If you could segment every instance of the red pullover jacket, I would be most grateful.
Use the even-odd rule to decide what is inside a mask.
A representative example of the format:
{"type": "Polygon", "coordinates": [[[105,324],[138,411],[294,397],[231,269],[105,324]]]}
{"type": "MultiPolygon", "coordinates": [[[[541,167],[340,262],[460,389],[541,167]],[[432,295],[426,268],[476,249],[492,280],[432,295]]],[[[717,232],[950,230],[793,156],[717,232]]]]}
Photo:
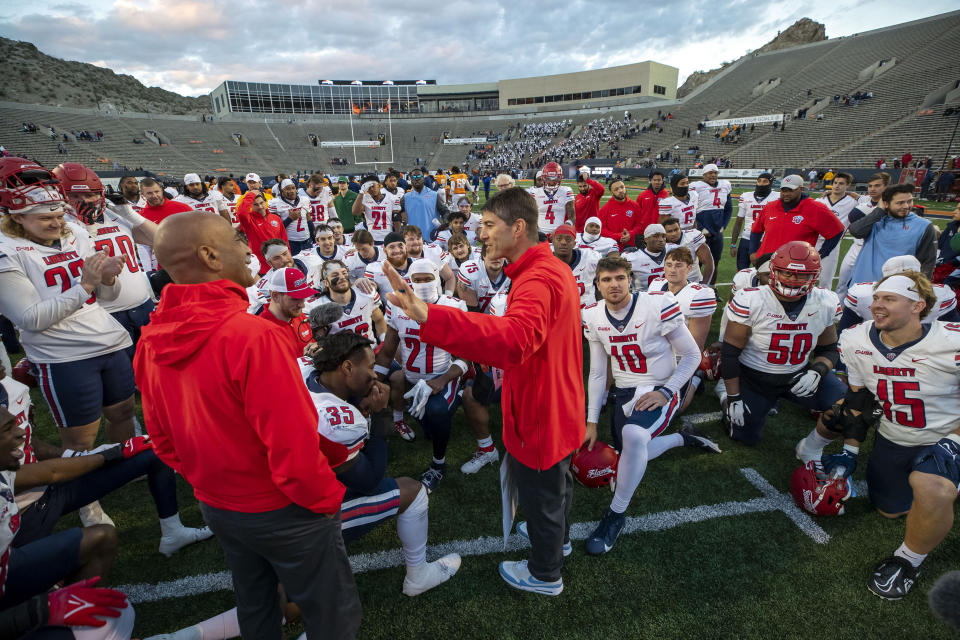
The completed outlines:
{"type": "Polygon", "coordinates": [[[599,203],[605,193],[605,189],[602,184],[594,180],[587,178],[586,182],[591,187],[585,196],[578,191],[575,197],[575,228],[578,233],[582,233],[587,219],[598,216],[598,211],[599,203]]]}
{"type": "Polygon", "coordinates": [[[292,502],[317,513],[337,513],[345,490],[330,468],[346,460],[346,447],[318,437],[318,416],[293,358],[288,355],[290,341],[281,327],[245,312],[249,303],[245,289],[231,281],[219,281],[189,285],[168,285],[142,334],[134,361],[136,381],[141,391],[144,419],[158,456],[192,485],[197,498],[212,507],[246,513],[257,513],[283,508],[292,502]]]}
{"type": "Polygon", "coordinates": [[[621,202],[611,197],[600,210],[598,215],[602,223],[601,235],[617,241],[621,250],[627,246],[632,246],[637,233],[642,233],[640,210],[638,203],[627,197],[621,202]],[[630,240],[626,243],[620,243],[621,234],[624,229],[630,230],[630,240]]]}
{"type": "Polygon", "coordinates": [[[569,267],[554,256],[548,243],[540,243],[530,248],[514,263],[505,266],[505,272],[512,282],[504,317],[465,312],[445,306],[430,305],[428,319],[421,326],[421,340],[458,356],[503,369],[502,405],[504,446],[511,455],[527,467],[542,470],[550,468],[579,448],[585,438],[585,422],[582,343],[579,291],[569,267]]]}
{"type": "Polygon", "coordinates": [[[659,222],[659,202],[670,195],[668,191],[662,188],[659,192],[655,192],[652,187],[649,186],[639,194],[637,200],[640,210],[640,232],[642,233],[649,224],[654,224],[659,222]]]}

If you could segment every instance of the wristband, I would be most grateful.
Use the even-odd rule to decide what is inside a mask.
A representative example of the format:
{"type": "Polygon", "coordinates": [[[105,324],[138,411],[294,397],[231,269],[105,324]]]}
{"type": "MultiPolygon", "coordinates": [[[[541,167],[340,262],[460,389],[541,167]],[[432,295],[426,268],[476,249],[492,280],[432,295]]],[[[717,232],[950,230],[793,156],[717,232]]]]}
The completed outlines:
{"type": "MultiPolygon", "coordinates": [[[[385,332],[381,333],[377,336],[378,343],[382,344],[384,342],[386,333],[385,332]]],[[[376,370],[376,364],[375,366],[375,372],[376,370]]]]}
{"type": "Polygon", "coordinates": [[[858,457],[859,451],[859,447],[854,445],[844,444],[843,447],[843,451],[851,454],[858,457]]]}
{"type": "Polygon", "coordinates": [[[383,365],[375,364],[374,369],[375,373],[385,376],[389,375],[389,369],[383,365]]]}
{"type": "Polygon", "coordinates": [[[449,297],[453,297],[453,291],[451,290],[444,290],[444,295],[449,297]]]}
{"type": "Polygon", "coordinates": [[[729,394],[727,395],[728,405],[734,402],[742,401],[741,400],[741,394],[737,393],[738,394],[729,394]]]}
{"type": "Polygon", "coordinates": [[[668,402],[669,401],[670,401],[674,395],[672,391],[665,387],[661,387],[656,390],[660,392],[660,393],[664,395],[668,402]]]}

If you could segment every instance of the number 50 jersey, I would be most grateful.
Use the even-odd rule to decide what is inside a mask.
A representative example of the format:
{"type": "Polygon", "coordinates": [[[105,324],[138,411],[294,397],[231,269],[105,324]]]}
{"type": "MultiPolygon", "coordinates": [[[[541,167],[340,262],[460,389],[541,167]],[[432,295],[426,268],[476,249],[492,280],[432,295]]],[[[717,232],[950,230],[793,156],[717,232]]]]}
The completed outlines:
{"type": "Polygon", "coordinates": [[[914,447],[934,444],[957,428],[960,423],[960,324],[935,321],[930,325],[924,325],[924,334],[918,341],[892,349],[883,343],[873,321],[868,321],[841,332],[839,343],[842,358],[848,369],[849,382],[852,386],[865,387],[876,396],[883,411],[878,430],[884,437],[898,445],[914,447]]]}
{"type": "Polygon", "coordinates": [[[750,326],[751,334],[739,358],[741,364],[758,371],[780,375],[794,373],[807,367],[810,353],[824,330],[835,323],[840,312],[839,299],[835,293],[821,288],[811,288],[795,316],[789,315],[768,284],[758,288],[749,287],[737,291],[724,312],[727,320],[750,326]]]}

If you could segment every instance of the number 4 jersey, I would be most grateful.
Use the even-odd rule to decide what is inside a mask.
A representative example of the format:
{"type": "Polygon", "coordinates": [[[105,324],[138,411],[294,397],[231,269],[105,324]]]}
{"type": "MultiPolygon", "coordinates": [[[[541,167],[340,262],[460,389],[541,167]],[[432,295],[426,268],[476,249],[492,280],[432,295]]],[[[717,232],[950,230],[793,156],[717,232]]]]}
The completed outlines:
{"type": "MultiPolygon", "coordinates": [[[[446,372],[453,360],[447,351],[422,342],[419,337],[420,333],[420,324],[413,320],[392,304],[387,304],[386,321],[389,327],[393,327],[399,335],[399,353],[405,376],[408,381],[429,380],[446,372]]],[[[466,304],[461,300],[442,295],[435,304],[457,308],[467,312],[466,304]]]]}
{"type": "Polygon", "coordinates": [[[801,307],[794,310],[795,315],[789,314],[769,286],[765,285],[758,288],[748,287],[737,292],[726,308],[725,314],[729,322],[735,322],[749,326],[752,332],[740,356],[740,362],[751,369],[767,373],[781,375],[794,373],[806,367],[810,354],[822,332],[835,323],[840,312],[839,301],[836,294],[821,288],[812,288],[806,296],[801,307]]]}
{"type": "Polygon", "coordinates": [[[871,320],[842,331],[839,342],[842,360],[847,366],[850,386],[866,387],[877,397],[883,411],[878,430],[881,435],[898,445],[914,447],[933,444],[956,429],[960,421],[960,323],[935,322],[923,326],[923,335],[919,340],[894,348],[884,345],[871,320]]]}

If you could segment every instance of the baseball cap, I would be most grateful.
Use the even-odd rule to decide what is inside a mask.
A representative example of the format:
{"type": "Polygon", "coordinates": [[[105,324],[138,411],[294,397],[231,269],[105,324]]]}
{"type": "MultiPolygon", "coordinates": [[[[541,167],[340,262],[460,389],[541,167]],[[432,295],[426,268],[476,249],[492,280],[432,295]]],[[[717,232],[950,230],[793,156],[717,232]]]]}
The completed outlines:
{"type": "Polygon", "coordinates": [[[542,177],[543,173],[543,171],[542,170],[538,170],[535,177],[542,177]]]}
{"type": "Polygon", "coordinates": [[[340,176],[338,180],[338,183],[348,183],[348,180],[346,176],[340,176]]]}
{"type": "Polygon", "coordinates": [[[644,238],[646,238],[659,233],[665,234],[665,229],[663,225],[659,224],[650,224],[645,228],[644,233],[644,238]]]}
{"type": "Polygon", "coordinates": [[[561,234],[565,234],[570,236],[576,239],[576,230],[572,225],[564,224],[559,226],[554,230],[553,234],[556,235],[561,234]]]}
{"type": "Polygon", "coordinates": [[[274,291],[287,294],[294,298],[301,299],[309,298],[317,293],[310,285],[307,277],[300,270],[290,267],[277,270],[271,275],[264,289],[268,291],[274,291]]]}
{"type": "Polygon", "coordinates": [[[287,178],[283,180],[282,180],[280,184],[280,189],[286,188],[288,186],[295,186],[294,182],[291,179],[287,178]]]}
{"type": "Polygon", "coordinates": [[[884,262],[882,266],[882,272],[883,276],[888,276],[906,271],[915,271],[919,272],[921,269],[921,263],[916,257],[909,255],[902,255],[893,257],[884,262]]]}
{"type": "Polygon", "coordinates": [[[189,173],[184,176],[183,182],[186,185],[198,183],[201,183],[201,180],[198,174],[194,173],[189,173]]]}
{"type": "Polygon", "coordinates": [[[708,164],[703,167],[703,172],[704,174],[708,172],[713,171],[718,172],[718,168],[716,164],[708,164]]]}
{"type": "Polygon", "coordinates": [[[261,179],[259,175],[255,173],[249,173],[244,177],[244,182],[261,182],[261,179]]]}
{"type": "Polygon", "coordinates": [[[781,189],[788,189],[793,190],[798,189],[802,189],[804,182],[802,178],[798,175],[790,175],[783,178],[781,182],[781,189]]]}

